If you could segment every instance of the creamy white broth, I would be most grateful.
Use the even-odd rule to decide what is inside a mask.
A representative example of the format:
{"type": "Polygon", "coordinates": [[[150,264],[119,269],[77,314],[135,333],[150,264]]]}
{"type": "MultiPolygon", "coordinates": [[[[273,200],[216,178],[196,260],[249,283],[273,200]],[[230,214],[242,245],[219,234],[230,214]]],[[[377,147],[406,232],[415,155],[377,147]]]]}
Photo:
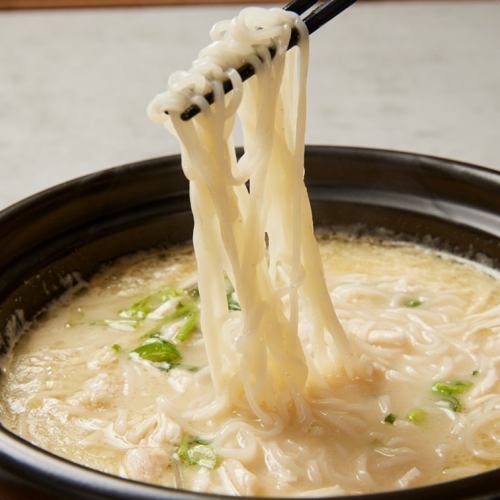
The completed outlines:
{"type": "MultiPolygon", "coordinates": [[[[143,335],[159,321],[148,318],[125,330],[119,313],[146,296],[166,288],[192,289],[196,281],[194,256],[189,246],[137,255],[116,263],[93,278],[89,284],[55,304],[21,339],[1,379],[0,417],[4,425],[31,442],[78,463],[136,480],[209,492],[266,495],[334,494],[379,491],[438,482],[483,471],[500,465],[500,451],[494,439],[500,422],[498,363],[500,356],[500,282],[493,272],[416,245],[343,237],[332,238],[325,232],[319,241],[329,292],[341,322],[361,361],[373,369],[369,377],[351,379],[344,375],[328,385],[308,385],[305,395],[309,415],[302,419],[291,411],[289,419],[266,427],[258,422],[250,409],[233,407],[225,413],[212,411],[213,391],[201,334],[197,328],[185,342],[175,343],[183,358],[171,371],[130,353],[144,342],[143,335]],[[197,437],[212,453],[207,467],[177,458],[182,442],[197,437]],[[458,398],[463,411],[453,411],[448,399],[432,392],[432,385],[440,381],[472,384],[458,398]]],[[[162,327],[162,334],[171,340],[183,323],[170,322],[162,327]]],[[[241,313],[232,309],[229,322],[238,325],[241,313]]],[[[157,317],[166,316],[173,309],[163,306],[157,317]]],[[[307,350],[307,336],[301,336],[307,350]]],[[[301,323],[301,332],[310,327],[301,323]]]]}

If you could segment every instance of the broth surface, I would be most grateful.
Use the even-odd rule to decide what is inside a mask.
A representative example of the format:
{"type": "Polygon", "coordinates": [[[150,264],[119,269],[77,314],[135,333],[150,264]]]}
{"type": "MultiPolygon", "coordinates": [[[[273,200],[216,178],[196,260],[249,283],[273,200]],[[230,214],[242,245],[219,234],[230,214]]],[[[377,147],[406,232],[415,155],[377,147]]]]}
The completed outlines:
{"type": "MultiPolygon", "coordinates": [[[[254,495],[328,495],[382,491],[438,482],[485,471],[500,465],[500,281],[494,271],[412,244],[337,236],[320,232],[320,247],[329,291],[340,320],[362,363],[370,368],[366,377],[351,380],[344,376],[329,382],[316,381],[307,387],[307,404],[302,415],[292,415],[289,420],[265,425],[245,408],[234,407],[223,413],[214,408],[203,338],[197,325],[196,271],[191,246],[138,254],[113,264],[54,305],[20,339],[0,381],[0,421],[13,432],[49,451],[90,467],[140,481],[208,492],[254,495]],[[170,354],[151,352],[151,343],[175,346],[170,354]],[[181,339],[179,333],[191,319],[194,327],[181,339]]],[[[229,315],[228,342],[238,342],[238,299],[228,287],[229,315]]],[[[314,326],[300,323],[301,333],[314,326]]]]}

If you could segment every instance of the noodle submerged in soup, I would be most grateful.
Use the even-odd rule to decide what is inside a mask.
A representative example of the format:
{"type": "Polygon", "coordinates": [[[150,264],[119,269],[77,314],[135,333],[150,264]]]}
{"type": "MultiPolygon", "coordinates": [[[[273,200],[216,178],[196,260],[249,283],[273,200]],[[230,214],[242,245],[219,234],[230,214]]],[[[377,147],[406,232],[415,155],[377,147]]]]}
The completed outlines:
{"type": "MultiPolygon", "coordinates": [[[[201,491],[253,495],[329,495],[387,490],[438,482],[487,470],[500,465],[500,451],[496,438],[500,421],[498,362],[500,354],[500,280],[486,269],[416,245],[336,236],[325,231],[319,236],[328,289],[341,322],[362,362],[373,368],[369,378],[339,377],[335,384],[307,386],[303,415],[292,413],[265,425],[244,405],[216,411],[212,383],[199,322],[199,301],[194,257],[190,246],[125,258],[94,277],[90,282],[58,302],[21,338],[0,382],[0,416],[2,423],[25,439],[73,461],[126,478],[201,491]]],[[[227,280],[228,326],[224,332],[228,343],[237,346],[242,316],[238,297],[227,280]]],[[[310,349],[307,331],[312,325],[301,322],[299,330],[304,350],[310,349]]]]}

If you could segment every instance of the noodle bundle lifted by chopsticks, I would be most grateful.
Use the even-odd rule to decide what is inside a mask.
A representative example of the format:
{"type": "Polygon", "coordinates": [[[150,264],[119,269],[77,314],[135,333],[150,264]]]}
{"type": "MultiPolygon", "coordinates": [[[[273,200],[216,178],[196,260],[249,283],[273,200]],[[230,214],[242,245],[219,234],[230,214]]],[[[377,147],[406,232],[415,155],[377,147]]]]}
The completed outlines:
{"type": "Polygon", "coordinates": [[[215,42],[203,50],[188,72],[177,72],[170,78],[168,90],[154,99],[149,108],[150,118],[165,124],[178,138],[182,147],[182,167],[190,183],[190,195],[195,224],[193,239],[198,267],[201,304],[201,322],[213,383],[219,400],[224,405],[248,406],[264,423],[272,421],[272,414],[286,416],[293,407],[299,418],[306,410],[303,396],[307,388],[322,384],[334,375],[344,372],[353,375],[354,361],[348,340],[337,318],[327,289],[317,243],[314,236],[311,209],[304,181],[304,148],[308,54],[307,28],[297,15],[280,9],[249,8],[242,11],[237,18],[216,24],[210,33],[215,42]],[[241,305],[241,322],[236,325],[228,319],[227,278],[233,286],[241,305]],[[237,114],[242,123],[245,154],[237,161],[232,136],[237,114]],[[257,74],[243,85],[236,68],[249,61],[255,68],[257,74]],[[203,112],[188,123],[180,118],[180,113],[191,104],[199,105],[203,112]],[[299,30],[299,45],[287,52],[292,27],[299,30]],[[234,91],[224,96],[222,80],[230,78],[234,91]],[[202,95],[214,92],[214,104],[210,106],[202,95]],[[299,332],[299,321],[310,326],[299,332]],[[275,57],[271,58],[269,47],[276,49],[275,57]]]}

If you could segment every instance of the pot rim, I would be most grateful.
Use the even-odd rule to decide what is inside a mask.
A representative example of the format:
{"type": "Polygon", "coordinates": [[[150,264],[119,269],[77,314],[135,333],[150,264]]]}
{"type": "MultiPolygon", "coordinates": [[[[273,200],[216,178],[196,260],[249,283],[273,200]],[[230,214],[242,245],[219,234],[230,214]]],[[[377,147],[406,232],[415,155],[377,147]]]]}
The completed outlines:
{"type": "MultiPolygon", "coordinates": [[[[76,185],[94,183],[111,174],[119,174],[127,170],[153,166],[157,164],[171,163],[170,168],[176,169],[181,163],[181,154],[172,154],[124,164],[104,169],[67,180],[27,196],[0,210],[0,219],[10,217],[21,210],[27,209],[32,205],[39,203],[47,198],[76,185]]],[[[305,145],[306,152],[318,152],[335,150],[341,153],[360,155],[383,158],[389,157],[393,159],[397,157],[408,160],[421,160],[425,162],[432,162],[433,166],[448,168],[453,164],[453,168],[460,168],[466,170],[471,170],[479,176],[490,181],[496,181],[500,184],[500,170],[489,167],[433,155],[429,155],[412,152],[378,148],[337,145],[318,144],[318,145],[305,145]]],[[[238,147],[236,152],[241,153],[244,148],[238,147]]]]}

